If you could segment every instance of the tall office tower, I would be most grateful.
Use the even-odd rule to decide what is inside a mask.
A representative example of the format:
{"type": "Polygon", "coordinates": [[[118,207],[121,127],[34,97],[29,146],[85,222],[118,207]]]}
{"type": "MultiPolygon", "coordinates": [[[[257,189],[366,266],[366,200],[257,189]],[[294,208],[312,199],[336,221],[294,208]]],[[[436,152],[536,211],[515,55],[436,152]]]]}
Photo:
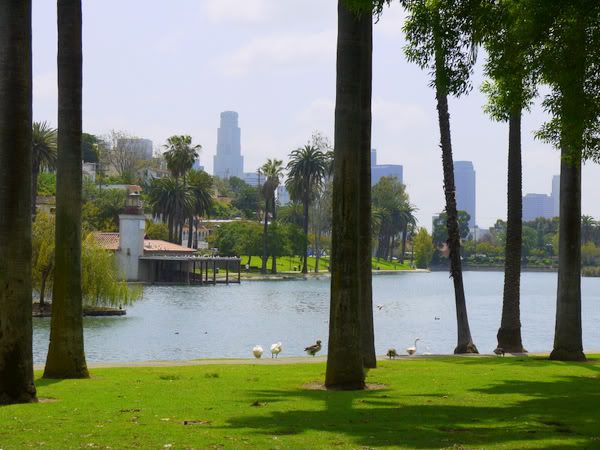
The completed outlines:
{"type": "Polygon", "coordinates": [[[371,167],[374,167],[377,163],[377,150],[375,149],[371,149],[371,167]]]}
{"type": "Polygon", "coordinates": [[[472,161],[454,161],[454,170],[456,193],[457,209],[460,211],[465,211],[470,215],[469,228],[472,229],[476,226],[476,175],[472,161]]]}
{"type": "Polygon", "coordinates": [[[554,203],[552,197],[545,194],[528,193],[523,198],[523,204],[522,217],[523,221],[531,221],[540,217],[548,219],[553,218],[554,203]]]}
{"type": "Polygon", "coordinates": [[[552,191],[551,196],[553,204],[553,217],[560,217],[560,175],[554,175],[552,179],[552,191]]]}
{"type": "Polygon", "coordinates": [[[214,175],[221,178],[228,178],[233,176],[243,178],[243,157],[241,154],[241,131],[238,125],[238,113],[233,111],[226,111],[221,113],[220,118],[220,127],[217,131],[217,151],[214,157],[214,175]]]}

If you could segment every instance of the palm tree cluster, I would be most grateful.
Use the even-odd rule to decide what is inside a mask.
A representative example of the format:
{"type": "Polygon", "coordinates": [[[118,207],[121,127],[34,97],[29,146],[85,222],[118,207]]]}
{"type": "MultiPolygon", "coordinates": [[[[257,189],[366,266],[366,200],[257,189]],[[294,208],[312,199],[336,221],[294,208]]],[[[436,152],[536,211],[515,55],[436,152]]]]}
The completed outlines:
{"type": "Polygon", "coordinates": [[[404,185],[398,181],[396,177],[382,177],[372,190],[373,210],[373,229],[377,242],[376,257],[391,260],[398,237],[402,243],[400,255],[401,263],[403,263],[409,232],[413,230],[417,223],[415,215],[417,209],[410,201],[404,185]]]}
{"type": "Polygon", "coordinates": [[[182,243],[184,226],[188,226],[188,247],[197,247],[197,238],[200,217],[207,216],[212,204],[212,194],[213,184],[212,177],[205,172],[192,170],[193,165],[198,156],[199,145],[193,146],[191,136],[184,135],[170,137],[166,146],[165,157],[171,176],[152,180],[147,187],[152,213],[168,223],[169,241],[182,243]]]}

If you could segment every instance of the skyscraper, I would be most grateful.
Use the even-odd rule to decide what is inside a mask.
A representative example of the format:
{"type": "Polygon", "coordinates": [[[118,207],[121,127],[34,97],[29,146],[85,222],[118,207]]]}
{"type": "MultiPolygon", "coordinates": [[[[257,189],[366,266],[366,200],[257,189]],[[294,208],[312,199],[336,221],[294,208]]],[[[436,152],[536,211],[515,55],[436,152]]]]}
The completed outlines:
{"type": "Polygon", "coordinates": [[[243,178],[243,157],[241,154],[241,131],[238,125],[238,113],[233,111],[226,111],[221,113],[220,118],[220,127],[217,131],[217,151],[214,157],[214,175],[221,178],[228,178],[233,176],[243,178]]]}
{"type": "Polygon", "coordinates": [[[522,212],[522,217],[523,221],[531,221],[540,217],[550,219],[553,217],[553,211],[554,207],[553,198],[545,194],[528,193],[523,197],[522,212]]]}
{"type": "Polygon", "coordinates": [[[403,166],[394,164],[377,164],[377,154],[376,149],[371,149],[371,186],[375,185],[379,181],[381,177],[388,176],[393,176],[397,178],[400,183],[403,183],[403,166]]]}
{"type": "Polygon", "coordinates": [[[465,211],[470,215],[469,228],[472,229],[476,226],[476,175],[472,161],[454,161],[454,170],[456,193],[457,209],[460,211],[465,211]]]}

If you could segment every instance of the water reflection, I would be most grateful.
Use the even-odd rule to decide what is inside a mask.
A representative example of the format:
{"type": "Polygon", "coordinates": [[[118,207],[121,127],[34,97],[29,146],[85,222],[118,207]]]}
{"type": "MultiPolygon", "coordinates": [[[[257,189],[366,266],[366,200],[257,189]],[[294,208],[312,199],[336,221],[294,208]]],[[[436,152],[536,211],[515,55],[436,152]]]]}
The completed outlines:
{"type": "MultiPolygon", "coordinates": [[[[329,279],[276,282],[244,282],[240,285],[220,286],[153,286],[145,288],[143,299],[128,309],[127,317],[84,318],[86,353],[89,361],[134,361],[156,359],[181,359],[215,357],[251,357],[251,347],[259,343],[266,349],[274,342],[283,341],[284,350],[281,356],[304,355],[303,348],[321,339],[326,353],[329,312],[329,279]]],[[[373,277],[374,305],[382,305],[374,308],[377,353],[384,354],[389,347],[396,347],[400,353],[420,336],[419,352],[451,353],[456,343],[456,329],[452,281],[446,273],[417,274],[405,273],[373,277]]],[[[556,275],[544,273],[525,273],[522,284],[522,316],[524,344],[531,351],[548,351],[552,346],[555,307],[556,275]]],[[[464,277],[473,339],[481,352],[490,352],[495,346],[495,337],[500,320],[503,277],[501,273],[485,272],[467,272],[464,277]]],[[[584,341],[586,349],[600,349],[600,279],[582,279],[584,341]]],[[[43,363],[48,345],[50,319],[35,319],[34,324],[34,356],[36,363],[43,363]]]]}

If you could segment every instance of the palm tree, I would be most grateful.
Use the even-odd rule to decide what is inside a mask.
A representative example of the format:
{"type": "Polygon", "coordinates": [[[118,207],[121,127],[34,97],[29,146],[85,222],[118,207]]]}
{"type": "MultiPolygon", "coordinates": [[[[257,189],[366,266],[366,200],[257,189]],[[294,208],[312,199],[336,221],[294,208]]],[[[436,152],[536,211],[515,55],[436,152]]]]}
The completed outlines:
{"type": "Polygon", "coordinates": [[[207,216],[212,204],[213,179],[210,175],[203,171],[190,170],[187,175],[187,182],[193,198],[192,213],[189,219],[188,247],[192,248],[193,247],[197,248],[198,236],[198,225],[194,217],[207,216]],[[192,242],[192,232],[195,225],[196,232],[195,245],[192,242]]]}
{"type": "Polygon", "coordinates": [[[509,123],[508,142],[507,211],[507,226],[505,246],[505,269],[501,323],[497,335],[498,347],[507,352],[524,352],[521,333],[520,308],[520,283],[522,248],[522,190],[521,127],[522,111],[528,107],[536,93],[536,74],[528,66],[527,62],[530,58],[530,44],[518,31],[521,18],[503,1],[492,5],[484,21],[484,42],[488,57],[484,68],[491,81],[485,82],[482,90],[488,94],[488,103],[485,109],[492,119],[509,123]]]}
{"type": "Polygon", "coordinates": [[[408,43],[405,52],[409,60],[416,63],[423,69],[428,69],[433,76],[432,84],[435,88],[442,155],[445,200],[446,204],[450,273],[454,284],[458,338],[454,353],[478,353],[471,336],[467,313],[461,263],[458,217],[456,204],[452,149],[448,103],[448,95],[461,96],[470,90],[469,77],[475,62],[476,51],[474,46],[473,27],[474,2],[469,0],[427,1],[423,0],[413,1],[404,0],[403,3],[409,14],[404,26],[408,43]]]}
{"type": "Polygon", "coordinates": [[[366,256],[370,260],[371,230],[370,197],[363,192],[370,189],[370,152],[372,19],[371,2],[359,11],[351,10],[346,2],[339,0],[338,5],[338,35],[337,46],[334,173],[333,179],[331,304],[330,308],[329,337],[325,386],[347,389],[363,389],[365,377],[364,367],[373,365],[373,338],[370,274],[370,264],[365,268],[366,256]],[[364,204],[368,197],[370,204],[364,204]]]}
{"type": "Polygon", "coordinates": [[[159,179],[154,179],[148,189],[152,211],[155,217],[161,217],[167,221],[169,232],[169,242],[176,242],[176,238],[180,235],[180,231],[183,224],[186,219],[193,215],[195,199],[193,191],[186,185],[178,181],[172,177],[166,177],[159,179]]]}
{"type": "Polygon", "coordinates": [[[31,223],[31,122],[32,118],[31,49],[31,0],[0,2],[0,203],[0,301],[0,405],[31,402],[36,401],[36,391],[33,380],[32,335],[31,223]]]}
{"type": "Polygon", "coordinates": [[[290,193],[290,196],[293,200],[302,202],[304,219],[303,224],[303,229],[306,239],[303,255],[303,264],[302,273],[307,274],[308,242],[309,208],[311,203],[317,190],[322,186],[328,169],[328,155],[316,147],[311,145],[307,145],[291,152],[290,160],[287,166],[288,174],[288,178],[286,181],[286,187],[290,193]]]}
{"type": "MultiPolygon", "coordinates": [[[[275,194],[280,183],[283,172],[283,161],[275,159],[268,159],[266,163],[261,167],[260,172],[265,176],[265,181],[262,187],[262,193],[265,200],[264,226],[263,231],[263,248],[262,267],[261,272],[266,273],[268,253],[268,223],[269,211],[274,222],[276,219],[276,205],[275,194]]],[[[272,255],[272,273],[276,273],[276,256],[272,255]]]]}
{"type": "Polygon", "coordinates": [[[89,377],[84,351],[81,280],[81,214],[82,192],[81,144],[82,130],[82,21],[81,0],[58,0],[58,141],[55,264],[50,342],[44,374],[44,378],[84,378],[89,377]]]}
{"type": "Polygon", "coordinates": [[[406,244],[409,232],[410,229],[414,229],[417,225],[417,220],[415,216],[417,209],[414,205],[408,203],[404,205],[400,212],[400,225],[402,236],[402,244],[400,256],[400,263],[404,264],[406,248],[406,244]]]}
{"type": "Polygon", "coordinates": [[[202,147],[199,145],[192,146],[192,138],[188,135],[177,135],[167,138],[167,144],[163,147],[167,149],[163,154],[167,163],[167,166],[169,170],[176,179],[186,174],[192,167],[198,156],[198,152],[202,147]]]}
{"type": "Polygon", "coordinates": [[[57,130],[50,127],[47,122],[33,122],[32,131],[32,216],[35,221],[37,192],[37,181],[39,172],[44,169],[54,169],[56,164],[57,148],[56,144],[57,130]]]}

